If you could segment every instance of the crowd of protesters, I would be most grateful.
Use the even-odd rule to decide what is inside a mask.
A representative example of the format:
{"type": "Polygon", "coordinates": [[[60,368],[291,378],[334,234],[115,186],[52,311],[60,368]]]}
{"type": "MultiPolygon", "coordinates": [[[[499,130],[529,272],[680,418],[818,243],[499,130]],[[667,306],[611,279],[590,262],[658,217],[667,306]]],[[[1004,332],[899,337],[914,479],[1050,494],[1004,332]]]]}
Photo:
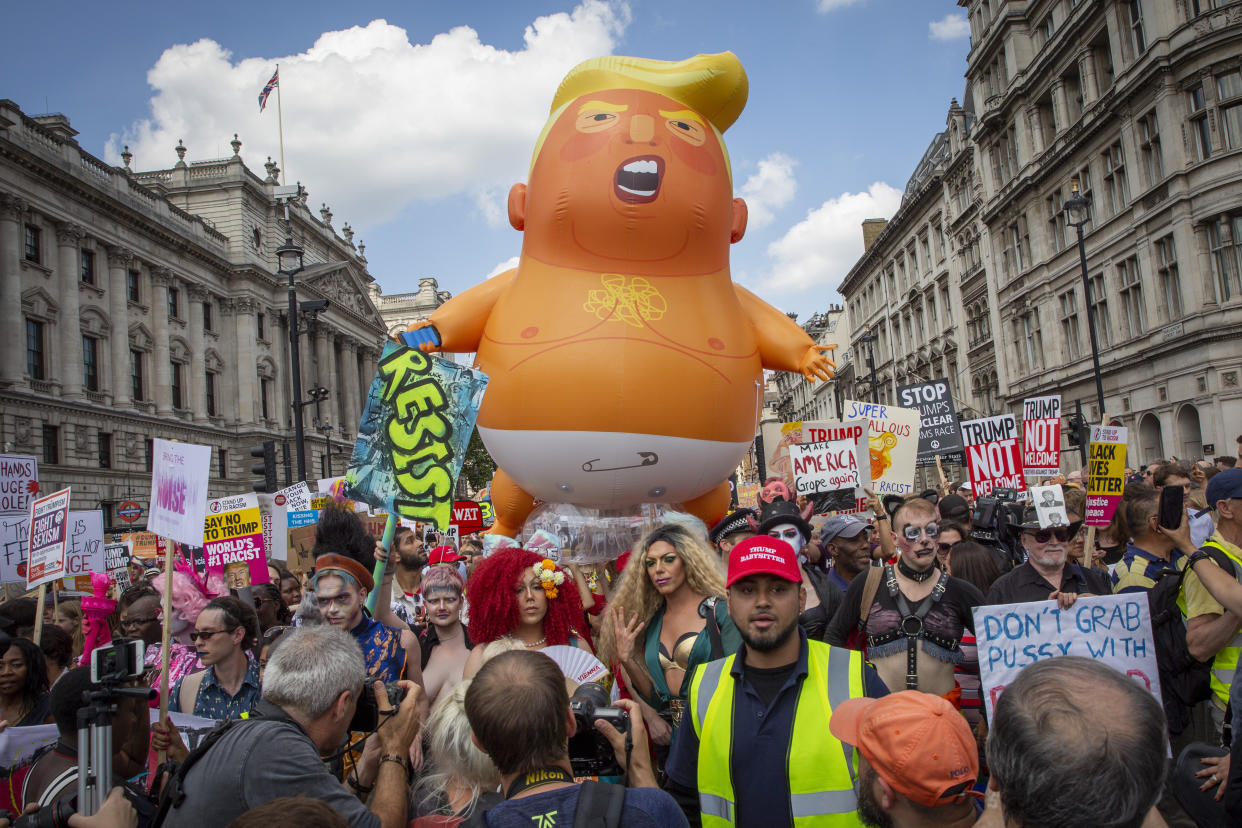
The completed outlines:
{"type": "MultiPolygon", "coordinates": [[[[710,528],[679,515],[636,535],[630,552],[608,565],[577,565],[539,545],[424,544],[420,527],[399,530],[388,553],[346,504],[329,504],[317,526],[313,570],[295,575],[273,560],[267,583],[236,591],[173,556],[167,703],[170,724],[154,715],[160,700],[119,702],[113,724],[113,794],[95,816],[74,816],[75,825],[278,826],[621,825],[1121,826],[1242,824],[1242,678],[1242,470],[1220,457],[1215,464],[1163,461],[1132,472],[1114,520],[1085,548],[1083,473],[1040,482],[1062,485],[1069,526],[1042,527],[1032,506],[993,527],[979,526],[969,485],[949,485],[905,499],[871,499],[867,511],[816,519],[778,483],[710,528]],[[990,720],[981,701],[974,607],[1053,599],[1065,608],[1086,595],[1145,592],[1156,602],[1162,583],[1173,584],[1185,658],[1203,674],[1202,698],[1182,699],[1165,687],[1164,708],[1136,682],[1098,662],[1066,656],[1030,665],[1000,696],[990,720]],[[1181,487],[1186,508],[1176,529],[1160,526],[1161,489],[1181,487]],[[205,719],[225,723],[210,731],[192,725],[205,719]],[[373,574],[377,558],[388,562],[378,583],[373,574]]],[[[12,758],[0,807],[17,814],[77,801],[78,708],[92,684],[79,600],[50,600],[40,625],[32,596],[0,603],[0,729],[48,726],[47,745],[12,758]]],[[[141,640],[145,670],[135,684],[161,688],[164,571],[137,559],[109,622],[112,637],[141,640]]]]}

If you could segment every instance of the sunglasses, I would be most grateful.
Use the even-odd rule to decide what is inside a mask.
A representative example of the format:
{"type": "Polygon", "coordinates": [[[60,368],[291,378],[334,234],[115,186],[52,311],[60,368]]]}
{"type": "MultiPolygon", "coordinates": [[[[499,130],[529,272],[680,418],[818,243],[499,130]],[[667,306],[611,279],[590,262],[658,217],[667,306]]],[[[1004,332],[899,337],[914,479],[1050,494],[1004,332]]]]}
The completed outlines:
{"type": "Polygon", "coordinates": [[[946,553],[950,552],[954,544],[941,542],[937,544],[937,550],[942,553],[946,553]]]}
{"type": "Polygon", "coordinates": [[[213,637],[214,635],[227,632],[226,630],[220,630],[200,631],[196,630],[192,631],[188,634],[191,641],[196,643],[201,640],[206,641],[213,637]]]}
{"type": "Polygon", "coordinates": [[[1073,533],[1067,528],[1054,528],[1052,529],[1047,529],[1029,530],[1024,533],[1031,536],[1037,543],[1048,543],[1054,536],[1058,542],[1066,542],[1072,537],[1073,533]]]}
{"type": "Polygon", "coordinates": [[[768,537],[781,538],[791,540],[800,536],[800,531],[797,527],[793,527],[780,531],[768,531],[768,537]]]}
{"type": "Polygon", "coordinates": [[[924,534],[930,539],[938,538],[939,532],[939,527],[937,522],[931,522],[922,527],[911,525],[906,525],[902,531],[903,537],[908,541],[914,541],[924,534]]]}

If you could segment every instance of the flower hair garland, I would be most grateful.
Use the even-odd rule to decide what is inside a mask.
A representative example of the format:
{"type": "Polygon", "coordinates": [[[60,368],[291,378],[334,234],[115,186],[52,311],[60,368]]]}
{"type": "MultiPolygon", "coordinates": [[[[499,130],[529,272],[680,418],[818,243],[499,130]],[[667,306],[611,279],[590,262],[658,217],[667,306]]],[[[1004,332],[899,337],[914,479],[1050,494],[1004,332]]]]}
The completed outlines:
{"type": "Polygon", "coordinates": [[[543,560],[532,567],[532,571],[538,578],[547,598],[552,599],[557,598],[559,593],[557,588],[564,583],[565,577],[564,573],[556,569],[555,562],[545,557],[543,560]]]}

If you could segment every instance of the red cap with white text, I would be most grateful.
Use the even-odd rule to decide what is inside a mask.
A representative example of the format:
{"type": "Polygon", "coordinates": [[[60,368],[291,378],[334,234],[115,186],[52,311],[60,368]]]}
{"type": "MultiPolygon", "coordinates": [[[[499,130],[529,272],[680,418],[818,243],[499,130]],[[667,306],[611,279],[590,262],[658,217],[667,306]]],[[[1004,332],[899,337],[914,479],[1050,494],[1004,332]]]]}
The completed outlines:
{"type": "Polygon", "coordinates": [[[730,555],[726,585],[731,586],[737,581],[750,576],[763,574],[777,577],[796,583],[801,582],[801,573],[793,547],[782,539],[764,535],[759,535],[745,540],[734,546],[730,555]]]}

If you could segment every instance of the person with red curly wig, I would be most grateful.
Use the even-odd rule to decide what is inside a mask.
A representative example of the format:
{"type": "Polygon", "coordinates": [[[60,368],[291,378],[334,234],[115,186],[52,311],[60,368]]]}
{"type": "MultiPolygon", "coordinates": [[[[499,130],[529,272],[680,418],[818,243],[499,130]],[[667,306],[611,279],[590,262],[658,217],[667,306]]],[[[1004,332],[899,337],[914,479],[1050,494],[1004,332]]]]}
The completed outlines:
{"type": "Polygon", "coordinates": [[[482,665],[484,645],[501,638],[511,638],[530,650],[559,645],[576,646],[588,652],[593,652],[585,631],[584,615],[579,595],[571,579],[551,561],[532,551],[516,547],[506,547],[496,551],[478,565],[467,583],[467,598],[470,609],[468,631],[474,645],[464,670],[464,679],[472,678],[482,665]]]}

